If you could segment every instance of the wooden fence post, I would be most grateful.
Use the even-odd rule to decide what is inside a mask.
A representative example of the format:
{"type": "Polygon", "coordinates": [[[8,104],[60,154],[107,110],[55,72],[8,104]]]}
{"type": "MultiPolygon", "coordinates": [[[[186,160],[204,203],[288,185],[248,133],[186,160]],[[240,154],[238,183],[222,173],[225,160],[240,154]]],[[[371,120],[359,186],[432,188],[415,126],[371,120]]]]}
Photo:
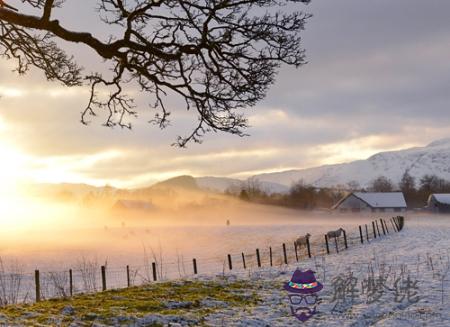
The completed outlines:
{"type": "Polygon", "coordinates": [[[369,237],[368,227],[366,223],[365,226],[366,236],[367,242],[370,242],[369,237]]]}
{"type": "Polygon", "coordinates": [[[325,233],[325,238],[326,248],[327,254],[330,254],[329,248],[328,237],[325,233]]]}
{"type": "Polygon", "coordinates": [[[391,233],[389,231],[389,230],[388,226],[385,220],[383,218],[383,222],[386,229],[387,234],[391,233]]]}
{"type": "Polygon", "coordinates": [[[156,263],[154,262],[152,262],[152,266],[153,280],[156,281],[157,281],[157,272],[156,263]]]}
{"type": "Polygon", "coordinates": [[[107,287],[106,286],[106,268],[105,266],[101,266],[101,270],[102,286],[102,291],[106,291],[107,287]]]}
{"type": "Polygon", "coordinates": [[[229,270],[232,270],[232,259],[230,254],[228,254],[228,262],[229,270]]]}
{"type": "Polygon", "coordinates": [[[295,242],[294,243],[294,247],[296,260],[298,263],[298,255],[297,246],[295,242]]]}
{"type": "Polygon", "coordinates": [[[392,217],[391,219],[390,217],[390,221],[393,227],[394,231],[394,232],[398,232],[398,231],[395,224],[392,217]]]}
{"type": "Polygon", "coordinates": [[[380,219],[380,223],[382,228],[383,234],[386,235],[386,231],[384,226],[383,221],[384,220],[380,219]]]}
{"type": "Polygon", "coordinates": [[[334,237],[335,241],[336,254],[337,253],[339,253],[338,242],[337,237],[334,237]]]}
{"type": "Polygon", "coordinates": [[[35,286],[36,298],[36,302],[40,302],[41,298],[40,285],[40,274],[39,270],[35,270],[35,286]]]}
{"type": "Polygon", "coordinates": [[[126,266],[127,282],[127,287],[130,287],[131,286],[131,282],[130,275],[129,265],[126,266]]]}
{"type": "Polygon", "coordinates": [[[399,221],[398,217],[395,217],[394,220],[397,227],[397,229],[400,233],[401,230],[399,221]]]}
{"type": "Polygon", "coordinates": [[[273,248],[269,247],[269,251],[270,263],[271,268],[273,265],[273,258],[272,249],[273,248]]]}
{"type": "Polygon", "coordinates": [[[286,246],[284,242],[283,244],[283,248],[284,260],[285,264],[288,264],[287,254],[286,250],[286,246]]]}
{"type": "Polygon", "coordinates": [[[261,267],[261,262],[259,249],[256,249],[256,254],[258,267],[261,267]]]}
{"type": "Polygon", "coordinates": [[[71,298],[73,295],[73,274],[72,269],[69,269],[69,291],[71,298]]]}
{"type": "Polygon", "coordinates": [[[311,258],[311,253],[310,244],[309,237],[306,238],[307,245],[308,257],[311,258]]]}
{"type": "Polygon", "coordinates": [[[344,229],[343,232],[344,240],[345,248],[348,249],[348,245],[347,240],[346,232],[344,229]]]}
{"type": "Polygon", "coordinates": [[[246,264],[245,257],[244,253],[242,253],[243,268],[246,269],[246,264]]]}
{"type": "Polygon", "coordinates": [[[400,231],[403,229],[404,225],[404,216],[398,216],[396,217],[397,219],[398,224],[399,228],[399,232],[400,231]]]}
{"type": "Polygon", "coordinates": [[[378,237],[381,237],[379,228],[378,223],[377,219],[376,221],[375,219],[376,228],[378,235],[378,237]]]}
{"type": "Polygon", "coordinates": [[[361,225],[359,225],[359,229],[360,237],[361,244],[365,243],[364,242],[363,236],[362,229],[361,225]]]}
{"type": "Polygon", "coordinates": [[[377,237],[376,232],[375,225],[374,221],[372,221],[373,232],[374,238],[375,240],[377,237]]]}
{"type": "Polygon", "coordinates": [[[197,274],[198,274],[197,266],[197,262],[195,258],[193,258],[193,268],[195,276],[197,274]]]}

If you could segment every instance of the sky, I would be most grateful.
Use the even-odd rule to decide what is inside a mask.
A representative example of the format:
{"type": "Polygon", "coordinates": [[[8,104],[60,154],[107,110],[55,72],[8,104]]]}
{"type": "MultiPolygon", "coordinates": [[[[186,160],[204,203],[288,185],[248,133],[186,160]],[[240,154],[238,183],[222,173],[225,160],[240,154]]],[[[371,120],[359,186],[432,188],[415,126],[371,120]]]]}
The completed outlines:
{"type": "MultiPolygon", "coordinates": [[[[314,0],[308,5],[289,5],[286,10],[300,9],[313,14],[302,34],[308,63],[298,69],[282,67],[266,99],[245,111],[251,126],[245,138],[221,133],[209,133],[202,144],[189,144],[186,150],[171,146],[178,135],[186,134],[186,121],[193,119],[177,102],[172,103],[173,125],[162,131],[147,123],[151,116],[148,96],[137,93],[139,118],[133,121],[133,131],[105,128],[101,116],[86,127],[80,123],[80,113],[88,101],[87,88],[65,88],[55,83],[49,83],[38,70],[21,77],[11,71],[14,63],[0,57],[0,146],[2,153],[0,176],[5,183],[13,183],[18,180],[55,183],[66,182],[123,187],[140,187],[178,175],[217,176],[244,178],[258,173],[305,168],[366,158],[378,152],[425,145],[435,140],[450,136],[450,59],[450,2],[442,0],[374,0],[314,0]]],[[[77,0],[67,0],[65,8],[57,13],[63,25],[79,30],[85,27],[95,35],[104,35],[107,30],[94,15],[88,15],[77,0]],[[77,17],[84,17],[82,27],[77,17]]],[[[68,46],[82,65],[91,69],[100,63],[88,48],[68,46]]],[[[20,5],[19,1],[9,0],[11,4],[20,5]]]]}

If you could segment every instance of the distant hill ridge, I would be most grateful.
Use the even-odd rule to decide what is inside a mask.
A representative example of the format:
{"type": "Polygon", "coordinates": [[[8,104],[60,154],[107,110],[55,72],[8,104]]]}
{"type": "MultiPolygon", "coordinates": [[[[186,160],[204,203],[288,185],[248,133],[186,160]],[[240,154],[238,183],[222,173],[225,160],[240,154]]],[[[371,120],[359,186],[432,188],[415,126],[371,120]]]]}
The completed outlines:
{"type": "MultiPolygon", "coordinates": [[[[365,160],[359,160],[347,163],[328,165],[305,169],[292,170],[255,175],[248,178],[258,181],[262,189],[268,193],[286,193],[292,184],[301,180],[308,184],[320,187],[331,187],[339,185],[345,185],[351,182],[356,182],[362,187],[367,187],[372,180],[382,175],[390,179],[395,183],[399,182],[404,172],[407,171],[418,179],[427,174],[433,174],[450,181],[450,138],[445,138],[431,143],[423,147],[416,147],[402,150],[377,153],[365,160]]],[[[194,177],[186,175],[181,175],[152,185],[148,187],[132,190],[137,192],[147,190],[165,188],[178,188],[190,190],[223,192],[231,187],[241,185],[245,180],[222,177],[207,176],[203,177],[194,177]]],[[[98,187],[82,184],[65,184],[42,184],[36,186],[54,189],[63,189],[77,193],[100,192],[104,191],[115,192],[120,192],[120,189],[108,187],[98,187]]]]}
{"type": "Polygon", "coordinates": [[[159,182],[151,186],[151,188],[182,188],[192,190],[198,190],[199,188],[196,181],[194,177],[187,175],[181,175],[183,176],[179,176],[160,182],[159,182]]]}
{"type": "Polygon", "coordinates": [[[450,180],[450,138],[435,141],[424,147],[417,147],[403,150],[383,152],[374,155],[365,160],[360,160],[347,163],[321,166],[313,168],[270,173],[257,175],[252,177],[261,181],[272,182],[276,182],[287,186],[301,179],[306,183],[319,187],[327,187],[346,184],[353,181],[358,183],[363,187],[367,187],[372,180],[382,175],[390,179],[395,183],[399,182],[404,172],[407,171],[414,177],[419,178],[427,174],[433,174],[445,179],[450,180]]]}

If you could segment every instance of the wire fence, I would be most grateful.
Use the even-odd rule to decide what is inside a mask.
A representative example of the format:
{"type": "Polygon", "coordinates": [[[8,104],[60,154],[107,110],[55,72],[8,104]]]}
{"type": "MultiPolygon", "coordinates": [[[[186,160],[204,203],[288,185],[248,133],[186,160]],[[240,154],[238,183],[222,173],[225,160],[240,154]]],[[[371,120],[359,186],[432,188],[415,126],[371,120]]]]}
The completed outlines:
{"type": "Polygon", "coordinates": [[[404,217],[398,216],[388,220],[380,219],[367,224],[345,230],[341,229],[327,234],[307,237],[307,244],[298,246],[294,241],[257,249],[252,252],[231,253],[224,255],[223,259],[207,257],[198,257],[187,260],[180,256],[175,260],[165,262],[163,257],[153,254],[144,265],[140,265],[120,267],[109,267],[106,262],[103,266],[96,261],[83,259],[72,269],[42,272],[37,270],[33,273],[22,273],[18,267],[8,272],[0,260],[0,307],[12,304],[36,302],[43,300],[55,298],[66,298],[79,294],[93,293],[113,289],[117,289],[148,284],[154,282],[196,277],[196,275],[235,274],[240,274],[272,267],[280,267],[314,257],[322,256],[333,253],[338,253],[352,247],[364,244],[402,230],[404,225],[404,217]],[[333,233],[341,234],[333,237],[333,233]]]}

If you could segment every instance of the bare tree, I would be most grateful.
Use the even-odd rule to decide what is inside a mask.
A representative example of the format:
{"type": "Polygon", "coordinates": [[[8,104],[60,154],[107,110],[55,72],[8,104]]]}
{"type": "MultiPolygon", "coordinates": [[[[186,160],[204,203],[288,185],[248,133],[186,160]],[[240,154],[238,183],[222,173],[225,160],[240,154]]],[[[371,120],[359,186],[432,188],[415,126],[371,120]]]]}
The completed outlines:
{"type": "Polygon", "coordinates": [[[406,194],[411,193],[416,191],[416,185],[415,178],[412,176],[410,174],[408,170],[405,170],[404,174],[403,174],[401,179],[399,185],[401,191],[406,194]]]}
{"type": "Polygon", "coordinates": [[[399,183],[399,189],[403,192],[404,196],[409,208],[412,208],[420,206],[421,208],[426,200],[427,199],[421,199],[420,192],[417,191],[416,186],[416,181],[415,177],[410,174],[406,169],[399,183]]]}
{"type": "Polygon", "coordinates": [[[82,282],[83,292],[95,292],[98,290],[97,285],[97,277],[99,269],[99,265],[97,259],[89,259],[83,256],[80,260],[77,261],[76,266],[76,270],[80,273],[82,282]]]}
{"type": "Polygon", "coordinates": [[[355,180],[351,180],[346,184],[348,191],[360,191],[362,188],[359,182],[355,180]]]}
{"type": "Polygon", "coordinates": [[[0,307],[3,307],[7,305],[19,303],[19,298],[21,291],[23,279],[24,276],[22,267],[16,262],[12,262],[9,266],[6,266],[0,257],[0,307]]]}
{"type": "Polygon", "coordinates": [[[450,181],[448,181],[436,175],[430,175],[428,174],[423,176],[420,180],[420,190],[425,193],[427,197],[430,193],[446,193],[450,191],[450,181]]]}
{"type": "Polygon", "coordinates": [[[370,191],[375,192],[391,192],[394,190],[394,186],[392,181],[386,177],[384,176],[379,176],[370,182],[369,189],[370,191]]]}
{"type": "Polygon", "coordinates": [[[64,28],[64,22],[54,18],[57,13],[55,9],[64,7],[65,0],[20,0],[23,4],[18,11],[0,4],[0,56],[17,61],[17,71],[23,75],[33,65],[44,72],[48,80],[56,80],[67,86],[90,85],[90,96],[80,119],[85,124],[89,123],[89,116],[95,116],[99,109],[105,109],[108,116],[104,125],[131,128],[128,117],[137,115],[133,97],[127,96],[127,88],[135,86],[152,97],[153,107],[158,110],[151,122],[162,128],[168,126],[170,110],[167,106],[167,97],[176,95],[183,99],[187,110],[193,110],[198,119],[192,132],[185,136],[179,136],[176,145],[185,146],[189,141],[200,142],[205,133],[211,131],[222,131],[242,136],[248,125],[242,111],[263,99],[281,64],[291,65],[297,67],[305,63],[304,51],[301,47],[299,34],[310,15],[298,10],[283,10],[283,5],[298,3],[307,3],[311,0],[98,0],[99,24],[113,25],[119,32],[104,40],[88,31],[78,32],[64,28]],[[99,72],[85,75],[75,59],[67,54],[59,45],[59,40],[86,45],[103,60],[111,72],[106,75],[99,72]],[[105,87],[109,92],[108,97],[102,97],[100,92],[105,87]],[[27,13],[31,10],[40,12],[39,17],[27,13]]]}
{"type": "Polygon", "coordinates": [[[58,297],[67,298],[69,294],[69,276],[67,271],[62,271],[60,272],[50,272],[46,274],[44,280],[46,280],[48,284],[48,298],[54,297],[58,297]]]}

